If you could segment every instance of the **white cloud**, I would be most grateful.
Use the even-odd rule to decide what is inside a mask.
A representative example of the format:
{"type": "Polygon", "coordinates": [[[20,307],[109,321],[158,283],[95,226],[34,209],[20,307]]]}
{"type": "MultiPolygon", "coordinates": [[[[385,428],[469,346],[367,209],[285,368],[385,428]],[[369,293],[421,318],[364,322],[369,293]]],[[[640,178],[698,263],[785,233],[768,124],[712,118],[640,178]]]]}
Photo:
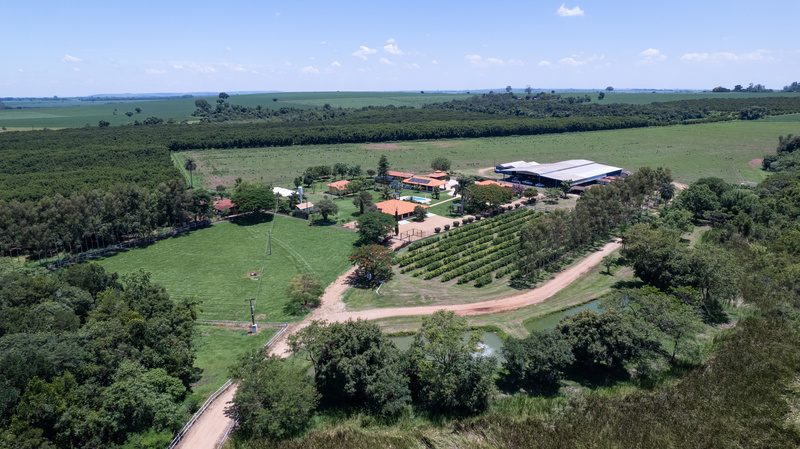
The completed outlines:
{"type": "Polygon", "coordinates": [[[241,66],[237,66],[232,68],[233,71],[242,72],[246,72],[247,70],[241,66]]]}
{"type": "Polygon", "coordinates": [[[556,14],[562,17],[584,16],[584,11],[580,7],[576,6],[570,9],[566,7],[564,2],[557,11],[556,14]]]}
{"type": "Polygon", "coordinates": [[[25,71],[21,68],[19,68],[16,70],[20,73],[22,73],[25,71]]]}
{"type": "Polygon", "coordinates": [[[366,60],[368,55],[377,53],[377,49],[373,49],[369,48],[366,46],[360,46],[358,50],[355,52],[351,54],[364,60],[366,60]]]}
{"type": "Polygon", "coordinates": [[[337,62],[339,61],[335,61],[330,65],[333,67],[341,67],[341,63],[337,62]]]}
{"type": "Polygon", "coordinates": [[[434,60],[431,61],[432,64],[438,64],[438,61],[434,59],[434,60]]]}
{"type": "Polygon", "coordinates": [[[320,43],[321,45],[325,45],[328,43],[325,41],[321,41],[320,43]]]}
{"type": "Polygon", "coordinates": [[[228,46],[224,49],[227,51],[231,51],[232,50],[230,46],[228,46]]]}
{"type": "Polygon", "coordinates": [[[667,59],[666,55],[661,54],[659,50],[652,48],[642,51],[639,55],[643,57],[639,62],[640,65],[644,65],[653,64],[663,61],[667,59]]]}
{"type": "Polygon", "coordinates": [[[768,61],[773,59],[770,55],[771,52],[767,50],[758,50],[754,52],[738,54],[728,52],[706,53],[689,53],[685,54],[680,58],[683,60],[698,62],[710,62],[714,63],[727,62],[741,62],[764,61],[768,61]]]}
{"type": "Polygon", "coordinates": [[[168,73],[167,70],[151,69],[147,69],[146,72],[148,74],[164,74],[168,73]]]}
{"type": "Polygon", "coordinates": [[[77,67],[73,67],[72,70],[76,72],[79,72],[80,70],[81,69],[77,67]]]}
{"type": "Polygon", "coordinates": [[[301,72],[304,73],[316,74],[320,73],[319,69],[316,68],[312,66],[306,66],[301,69],[301,72]]]}
{"type": "Polygon", "coordinates": [[[504,65],[504,61],[502,59],[490,57],[488,58],[484,58],[479,55],[465,55],[465,58],[470,62],[471,66],[476,67],[487,67],[491,66],[504,65]]]}
{"type": "Polygon", "coordinates": [[[525,64],[522,60],[516,59],[512,59],[508,61],[508,65],[521,66],[525,64]]]}
{"type": "Polygon", "coordinates": [[[604,59],[604,56],[600,56],[594,55],[587,58],[580,59],[576,59],[578,56],[573,55],[573,57],[564,58],[558,61],[560,65],[570,67],[580,67],[588,64],[595,61],[604,59]]]}
{"type": "Polygon", "coordinates": [[[389,65],[393,65],[393,63],[389,60],[387,58],[381,57],[379,60],[381,63],[389,65]]]}
{"type": "Polygon", "coordinates": [[[60,60],[63,62],[70,62],[74,63],[75,62],[83,62],[83,59],[78,58],[70,55],[69,54],[65,54],[63,58],[60,60]]]}
{"type": "Polygon", "coordinates": [[[394,44],[392,43],[396,43],[396,39],[392,38],[388,38],[390,39],[387,39],[387,43],[394,44]]]}
{"type": "Polygon", "coordinates": [[[547,67],[552,66],[552,63],[546,60],[541,60],[537,65],[540,67],[547,67]]]}
{"type": "Polygon", "coordinates": [[[174,68],[179,70],[184,69],[184,66],[181,64],[174,64],[173,67],[174,68]]]}
{"type": "Polygon", "coordinates": [[[419,69],[420,67],[419,65],[415,63],[410,63],[412,64],[405,64],[405,67],[409,69],[419,69]]]}
{"type": "Polygon", "coordinates": [[[389,43],[391,44],[388,44],[383,47],[384,51],[385,51],[391,54],[397,55],[401,55],[406,54],[401,50],[400,50],[396,44],[389,43]]]}
{"type": "Polygon", "coordinates": [[[281,15],[281,12],[275,12],[275,16],[278,17],[281,15]]]}
{"type": "Polygon", "coordinates": [[[192,63],[188,67],[190,71],[197,73],[206,74],[212,74],[217,72],[218,71],[214,68],[210,66],[201,66],[197,64],[192,63]]]}

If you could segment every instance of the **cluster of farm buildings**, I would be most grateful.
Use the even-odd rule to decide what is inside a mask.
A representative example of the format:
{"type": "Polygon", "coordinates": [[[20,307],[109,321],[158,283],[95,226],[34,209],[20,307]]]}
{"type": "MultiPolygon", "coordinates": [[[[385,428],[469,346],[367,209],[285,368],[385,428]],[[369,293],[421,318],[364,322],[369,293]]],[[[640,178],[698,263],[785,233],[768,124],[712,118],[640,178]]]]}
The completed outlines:
{"type": "MultiPolygon", "coordinates": [[[[569,181],[573,191],[580,192],[592,185],[609,183],[616,177],[625,177],[631,173],[619,167],[610,166],[583,159],[574,159],[554,163],[540,164],[535,162],[517,161],[500,164],[495,167],[494,172],[506,176],[498,182],[490,180],[480,181],[477,185],[495,184],[509,186],[520,184],[543,188],[560,187],[564,181],[569,181]]],[[[425,192],[450,189],[455,182],[449,179],[449,175],[441,170],[437,171],[424,175],[395,171],[387,171],[386,175],[376,177],[376,181],[390,182],[400,180],[405,188],[425,192]]],[[[375,204],[381,212],[390,214],[401,219],[407,218],[414,214],[414,207],[421,206],[418,203],[396,199],[392,199],[375,204]]],[[[340,196],[348,193],[348,179],[327,183],[328,194],[340,196]]],[[[296,193],[292,190],[276,186],[273,191],[276,195],[286,197],[296,193]]],[[[304,212],[312,212],[314,204],[307,202],[296,205],[296,210],[304,212]]],[[[229,199],[223,199],[214,206],[219,211],[233,207],[229,199]]]]}

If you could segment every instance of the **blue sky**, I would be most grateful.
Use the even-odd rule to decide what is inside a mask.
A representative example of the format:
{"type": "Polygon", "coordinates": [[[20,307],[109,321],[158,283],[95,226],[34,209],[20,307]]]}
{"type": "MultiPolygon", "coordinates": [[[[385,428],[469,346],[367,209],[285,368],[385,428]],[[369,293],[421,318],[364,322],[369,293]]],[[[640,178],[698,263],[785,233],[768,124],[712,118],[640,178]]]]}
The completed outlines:
{"type": "Polygon", "coordinates": [[[800,79],[800,44],[796,24],[800,11],[799,0],[726,1],[674,0],[670,2],[613,0],[455,1],[242,1],[169,0],[103,1],[6,1],[0,32],[0,96],[75,96],[108,93],[135,93],[215,91],[333,91],[464,90],[488,88],[584,88],[709,89],[719,85],[759,83],[775,90],[800,79]]]}

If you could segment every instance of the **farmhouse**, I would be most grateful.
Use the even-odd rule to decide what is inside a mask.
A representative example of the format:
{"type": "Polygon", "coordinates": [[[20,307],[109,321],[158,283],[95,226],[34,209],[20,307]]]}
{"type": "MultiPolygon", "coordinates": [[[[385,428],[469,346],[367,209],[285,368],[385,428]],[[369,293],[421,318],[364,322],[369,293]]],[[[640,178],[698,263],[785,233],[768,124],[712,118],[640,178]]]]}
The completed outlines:
{"type": "Polygon", "coordinates": [[[428,191],[432,192],[435,188],[441,190],[445,186],[446,182],[441,180],[435,179],[428,177],[419,176],[415,176],[403,180],[404,184],[410,188],[414,188],[419,187],[420,190],[424,191],[428,191]]]}
{"type": "Polygon", "coordinates": [[[391,179],[398,178],[404,178],[402,179],[408,178],[414,176],[414,174],[410,173],[394,171],[390,170],[386,172],[386,176],[393,178],[391,179]]]}
{"type": "Polygon", "coordinates": [[[395,199],[388,200],[374,204],[381,212],[395,216],[401,219],[408,218],[413,214],[415,207],[420,206],[426,209],[429,207],[408,201],[404,201],[395,199]]]}
{"type": "Polygon", "coordinates": [[[576,159],[547,164],[539,164],[535,162],[516,161],[496,166],[495,172],[507,175],[510,182],[518,182],[539,187],[559,187],[563,181],[570,181],[573,186],[589,185],[596,183],[599,179],[623,175],[622,168],[605,165],[582,159],[576,159]]]}
{"type": "Polygon", "coordinates": [[[230,210],[234,209],[234,205],[230,199],[225,198],[213,204],[215,209],[216,209],[218,214],[222,214],[225,210],[230,210]]]}
{"type": "Polygon", "coordinates": [[[327,184],[328,189],[330,194],[334,194],[339,195],[346,192],[346,186],[351,182],[347,180],[341,180],[327,184]]]}

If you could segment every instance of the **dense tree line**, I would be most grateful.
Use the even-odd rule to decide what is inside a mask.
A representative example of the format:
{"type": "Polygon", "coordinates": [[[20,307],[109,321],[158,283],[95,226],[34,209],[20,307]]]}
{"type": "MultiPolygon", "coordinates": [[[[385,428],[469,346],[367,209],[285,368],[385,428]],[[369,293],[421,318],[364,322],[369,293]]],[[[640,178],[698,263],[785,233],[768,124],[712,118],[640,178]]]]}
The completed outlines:
{"type": "Polygon", "coordinates": [[[112,185],[107,191],[85,188],[66,197],[59,194],[42,198],[37,201],[0,201],[0,255],[21,255],[28,254],[38,257],[55,257],[60,253],[74,254],[95,248],[101,248],[115,244],[129,238],[146,237],[160,227],[175,226],[206,217],[211,207],[211,197],[205,190],[188,190],[182,180],[174,180],[159,184],[151,190],[134,183],[112,185]]]}
{"type": "Polygon", "coordinates": [[[164,448],[182,424],[187,412],[181,405],[192,383],[199,378],[194,365],[193,326],[196,305],[171,300],[163,288],[150,282],[149,275],[141,271],[121,278],[96,264],[82,264],[53,273],[18,268],[5,259],[0,266],[0,448],[50,448],[143,447],[132,444],[145,438],[164,448]]]}

